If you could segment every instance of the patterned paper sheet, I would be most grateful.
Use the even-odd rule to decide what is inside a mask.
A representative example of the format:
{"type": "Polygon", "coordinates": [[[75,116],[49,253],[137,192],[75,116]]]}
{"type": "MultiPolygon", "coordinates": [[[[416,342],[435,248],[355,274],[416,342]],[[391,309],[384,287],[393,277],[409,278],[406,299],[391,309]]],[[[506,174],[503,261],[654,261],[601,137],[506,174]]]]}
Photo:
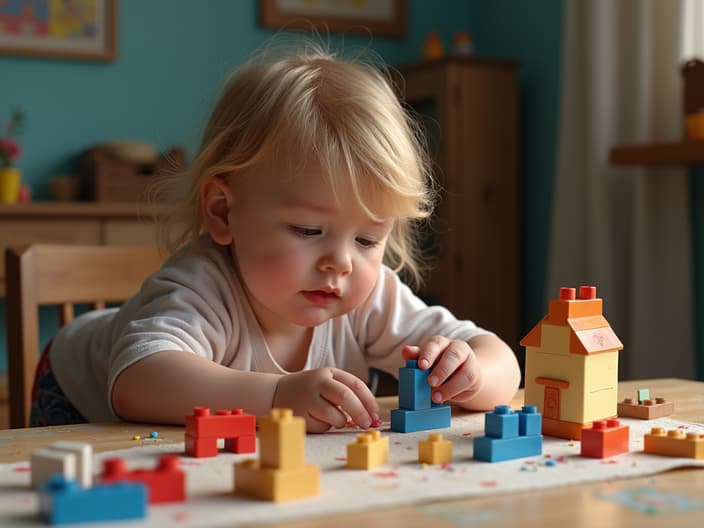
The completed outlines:
{"type": "MultiPolygon", "coordinates": [[[[233,463],[253,456],[221,453],[217,458],[201,459],[182,458],[187,477],[187,503],[150,506],[148,519],[128,526],[212,526],[293,519],[328,514],[367,510],[431,500],[483,495],[552,487],[578,483],[648,475],[683,466],[704,466],[704,460],[650,456],[642,452],[644,434],[654,426],[704,433],[704,427],[664,418],[647,422],[627,419],[621,420],[631,426],[631,453],[604,460],[579,457],[580,443],[545,437],[542,456],[491,464],[472,460],[472,437],[483,435],[483,414],[453,416],[452,428],[438,431],[453,442],[453,463],[442,467],[417,464],[417,443],[427,438],[427,432],[405,434],[388,432],[388,425],[382,428],[382,434],[390,436],[390,459],[388,464],[368,472],[345,469],[346,445],[355,440],[358,430],[348,429],[321,435],[308,435],[306,442],[307,461],[321,467],[321,492],[319,496],[280,505],[233,496],[233,463]]],[[[28,489],[30,477],[28,462],[0,464],[0,526],[40,526],[37,495],[28,489]]],[[[183,453],[183,442],[169,443],[154,441],[131,449],[95,455],[96,466],[100,467],[105,457],[124,456],[129,467],[153,467],[161,453],[183,453]]]]}

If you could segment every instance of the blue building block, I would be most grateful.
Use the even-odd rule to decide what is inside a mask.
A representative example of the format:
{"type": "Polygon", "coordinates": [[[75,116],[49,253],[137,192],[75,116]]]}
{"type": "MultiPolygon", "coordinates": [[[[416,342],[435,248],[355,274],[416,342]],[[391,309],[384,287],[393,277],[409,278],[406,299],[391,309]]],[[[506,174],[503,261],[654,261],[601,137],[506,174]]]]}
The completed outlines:
{"type": "Polygon", "coordinates": [[[523,458],[542,454],[542,435],[531,435],[529,436],[519,436],[511,438],[495,438],[487,436],[475,438],[473,444],[474,453],[473,454],[474,459],[487,462],[498,462],[512,459],[523,458]]]}
{"type": "Polygon", "coordinates": [[[542,415],[537,412],[537,407],[533,405],[524,405],[518,414],[519,422],[519,436],[534,435],[540,435],[542,432],[542,415]]]}
{"type": "Polygon", "coordinates": [[[404,433],[435,429],[446,428],[451,426],[451,408],[446,405],[433,403],[429,409],[414,410],[408,409],[395,409],[391,411],[391,430],[404,433]]]}
{"type": "Polygon", "coordinates": [[[97,485],[89,489],[83,489],[73,480],[67,480],[61,475],[55,474],[40,488],[40,506],[43,517],[52,524],[59,524],[108,521],[130,519],[141,519],[146,517],[147,509],[148,495],[146,486],[142,483],[118,482],[113,484],[97,485]]]}
{"type": "Polygon", "coordinates": [[[399,368],[399,407],[403,409],[418,410],[431,408],[431,388],[427,381],[430,370],[422,370],[418,368],[416,360],[406,360],[406,367],[399,368]]]}
{"type": "Polygon", "coordinates": [[[490,437],[499,438],[508,438],[517,437],[519,433],[519,417],[517,413],[513,412],[508,405],[497,405],[493,412],[487,412],[485,415],[485,434],[490,437]]]}

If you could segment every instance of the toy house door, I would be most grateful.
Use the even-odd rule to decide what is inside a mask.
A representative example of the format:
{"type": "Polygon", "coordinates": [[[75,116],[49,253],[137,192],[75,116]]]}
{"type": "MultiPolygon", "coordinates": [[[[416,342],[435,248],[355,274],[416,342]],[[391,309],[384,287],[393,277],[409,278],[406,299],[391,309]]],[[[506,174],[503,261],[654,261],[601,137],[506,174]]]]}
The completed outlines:
{"type": "Polygon", "coordinates": [[[544,418],[559,419],[560,417],[560,390],[558,387],[546,386],[544,388],[544,397],[543,414],[544,418]]]}

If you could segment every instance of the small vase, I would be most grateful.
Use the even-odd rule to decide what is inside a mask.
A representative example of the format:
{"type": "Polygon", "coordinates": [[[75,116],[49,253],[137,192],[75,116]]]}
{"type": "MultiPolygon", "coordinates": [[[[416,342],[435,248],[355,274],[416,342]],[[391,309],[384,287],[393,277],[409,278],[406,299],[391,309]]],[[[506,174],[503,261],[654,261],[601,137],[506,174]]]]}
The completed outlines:
{"type": "Polygon", "coordinates": [[[19,169],[15,168],[0,168],[0,203],[5,204],[14,204],[18,202],[19,193],[21,178],[21,173],[19,169]]]}

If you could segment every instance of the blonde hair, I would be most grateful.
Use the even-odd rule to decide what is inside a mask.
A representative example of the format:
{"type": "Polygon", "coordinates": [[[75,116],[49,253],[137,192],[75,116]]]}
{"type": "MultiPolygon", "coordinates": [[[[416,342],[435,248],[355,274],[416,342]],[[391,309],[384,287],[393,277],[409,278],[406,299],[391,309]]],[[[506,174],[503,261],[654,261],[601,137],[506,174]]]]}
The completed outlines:
{"type": "Polygon", "coordinates": [[[322,167],[338,200],[348,191],[372,219],[394,218],[395,222],[386,247],[385,263],[397,271],[403,271],[413,285],[420,285],[422,259],[417,236],[417,224],[430,216],[434,200],[433,185],[426,145],[416,120],[401,106],[393,90],[389,72],[384,67],[359,60],[340,59],[316,43],[306,40],[297,50],[280,56],[268,48],[235,72],[226,84],[209,118],[198,153],[188,170],[165,179],[156,186],[156,194],[174,205],[170,213],[160,215],[160,243],[168,252],[175,252],[180,246],[197,240],[204,231],[200,199],[201,186],[213,177],[223,177],[281,157],[285,153],[309,153],[322,167]]]}

